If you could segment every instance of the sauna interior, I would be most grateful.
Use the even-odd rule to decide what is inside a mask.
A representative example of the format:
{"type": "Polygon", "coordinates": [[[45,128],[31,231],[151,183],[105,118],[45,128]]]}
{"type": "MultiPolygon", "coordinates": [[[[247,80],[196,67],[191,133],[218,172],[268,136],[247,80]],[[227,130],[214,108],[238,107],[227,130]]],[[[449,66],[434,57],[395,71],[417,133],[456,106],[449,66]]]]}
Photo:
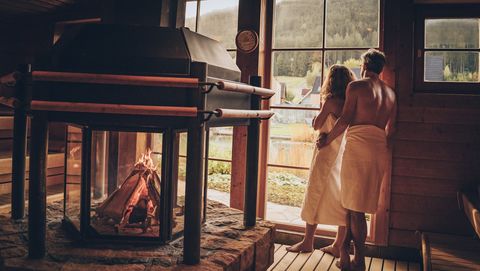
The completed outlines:
{"type": "Polygon", "coordinates": [[[286,248],[302,240],[306,225],[300,216],[317,134],[310,125],[320,111],[321,90],[331,64],[341,64],[351,69],[357,78],[361,77],[362,54],[372,47],[385,53],[386,63],[380,78],[395,91],[397,103],[396,129],[389,150],[376,213],[366,215],[367,227],[365,270],[405,271],[420,270],[480,270],[480,0],[177,0],[0,0],[0,243],[0,270],[339,270],[336,257],[319,249],[333,243],[338,226],[317,225],[312,253],[290,253],[286,248]]]}

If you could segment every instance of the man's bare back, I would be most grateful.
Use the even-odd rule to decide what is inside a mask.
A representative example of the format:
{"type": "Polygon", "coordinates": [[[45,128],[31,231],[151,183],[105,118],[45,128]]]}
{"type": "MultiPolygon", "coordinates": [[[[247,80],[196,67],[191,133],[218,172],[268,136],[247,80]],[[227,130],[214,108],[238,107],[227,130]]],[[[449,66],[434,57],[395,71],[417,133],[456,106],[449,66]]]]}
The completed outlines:
{"type": "Polygon", "coordinates": [[[384,130],[395,112],[395,95],[394,91],[375,75],[370,76],[353,82],[349,84],[350,97],[356,100],[355,113],[353,113],[353,118],[350,123],[350,126],[361,125],[374,125],[384,130]]]}

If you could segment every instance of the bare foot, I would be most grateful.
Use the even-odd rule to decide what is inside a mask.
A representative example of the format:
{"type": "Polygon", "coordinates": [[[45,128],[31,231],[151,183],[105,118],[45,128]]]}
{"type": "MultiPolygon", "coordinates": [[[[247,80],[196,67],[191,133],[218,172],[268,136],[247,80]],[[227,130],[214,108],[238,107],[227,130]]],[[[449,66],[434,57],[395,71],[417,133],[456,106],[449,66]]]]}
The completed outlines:
{"type": "Polygon", "coordinates": [[[335,257],[338,258],[340,257],[340,249],[338,247],[331,245],[332,246],[327,246],[319,249],[323,252],[330,254],[335,257]]]}
{"type": "Polygon", "coordinates": [[[313,244],[311,245],[307,244],[303,241],[291,246],[286,248],[286,249],[288,252],[292,252],[297,253],[295,252],[305,253],[312,252],[313,250],[313,244]]]}
{"type": "Polygon", "coordinates": [[[350,264],[352,269],[352,270],[357,271],[365,271],[366,269],[365,261],[364,260],[362,261],[357,261],[354,259],[353,259],[350,264]]]}
{"type": "Polygon", "coordinates": [[[351,271],[350,263],[346,263],[344,264],[339,260],[335,262],[336,267],[340,269],[342,271],[351,271]]]}

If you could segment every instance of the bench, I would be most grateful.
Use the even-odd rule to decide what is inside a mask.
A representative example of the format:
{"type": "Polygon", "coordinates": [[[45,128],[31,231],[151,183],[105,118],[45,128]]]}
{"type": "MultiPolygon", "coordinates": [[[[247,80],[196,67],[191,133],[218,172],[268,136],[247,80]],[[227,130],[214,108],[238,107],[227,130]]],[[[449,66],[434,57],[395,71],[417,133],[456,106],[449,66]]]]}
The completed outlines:
{"type": "MultiPolygon", "coordinates": [[[[13,117],[9,116],[0,116],[0,195],[10,193],[11,189],[11,183],[12,177],[11,173],[12,169],[12,147],[13,125],[13,117]]],[[[63,182],[64,166],[64,160],[63,147],[65,143],[61,142],[64,138],[57,139],[53,137],[50,144],[47,165],[47,186],[59,184],[63,182]]],[[[26,162],[26,168],[27,172],[26,177],[28,179],[28,155],[27,153],[26,162]]],[[[65,132],[60,131],[60,135],[65,132]]],[[[26,183],[28,186],[28,181],[26,183]]]]}
{"type": "Polygon", "coordinates": [[[480,214],[479,210],[480,204],[480,190],[476,189],[477,191],[472,190],[458,193],[459,204],[470,221],[477,235],[472,237],[424,232],[421,234],[422,244],[423,271],[445,270],[460,271],[474,270],[480,271],[480,214]]]}

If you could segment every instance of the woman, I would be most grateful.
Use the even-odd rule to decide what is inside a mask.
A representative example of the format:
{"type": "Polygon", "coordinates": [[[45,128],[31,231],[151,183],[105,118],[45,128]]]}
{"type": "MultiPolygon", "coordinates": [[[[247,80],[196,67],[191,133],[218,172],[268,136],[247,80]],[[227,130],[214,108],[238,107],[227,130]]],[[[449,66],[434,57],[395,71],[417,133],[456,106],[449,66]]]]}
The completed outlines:
{"type": "MultiPolygon", "coordinates": [[[[343,208],[340,201],[340,170],[344,145],[343,136],[339,136],[334,142],[320,150],[315,148],[311,165],[309,180],[304,200],[302,205],[301,216],[302,220],[306,221],[305,235],[302,241],[292,246],[287,248],[287,251],[294,252],[309,252],[313,251],[313,246],[314,234],[318,224],[339,225],[336,239],[332,245],[321,249],[321,250],[334,256],[339,257],[341,244],[345,236],[346,230],[345,225],[346,209],[343,208]]],[[[344,103],[346,87],[352,81],[356,79],[352,71],[343,65],[332,65],[330,69],[321,89],[321,109],[320,113],[313,121],[312,125],[314,129],[319,131],[319,139],[331,130],[342,111],[344,103]]]]}

